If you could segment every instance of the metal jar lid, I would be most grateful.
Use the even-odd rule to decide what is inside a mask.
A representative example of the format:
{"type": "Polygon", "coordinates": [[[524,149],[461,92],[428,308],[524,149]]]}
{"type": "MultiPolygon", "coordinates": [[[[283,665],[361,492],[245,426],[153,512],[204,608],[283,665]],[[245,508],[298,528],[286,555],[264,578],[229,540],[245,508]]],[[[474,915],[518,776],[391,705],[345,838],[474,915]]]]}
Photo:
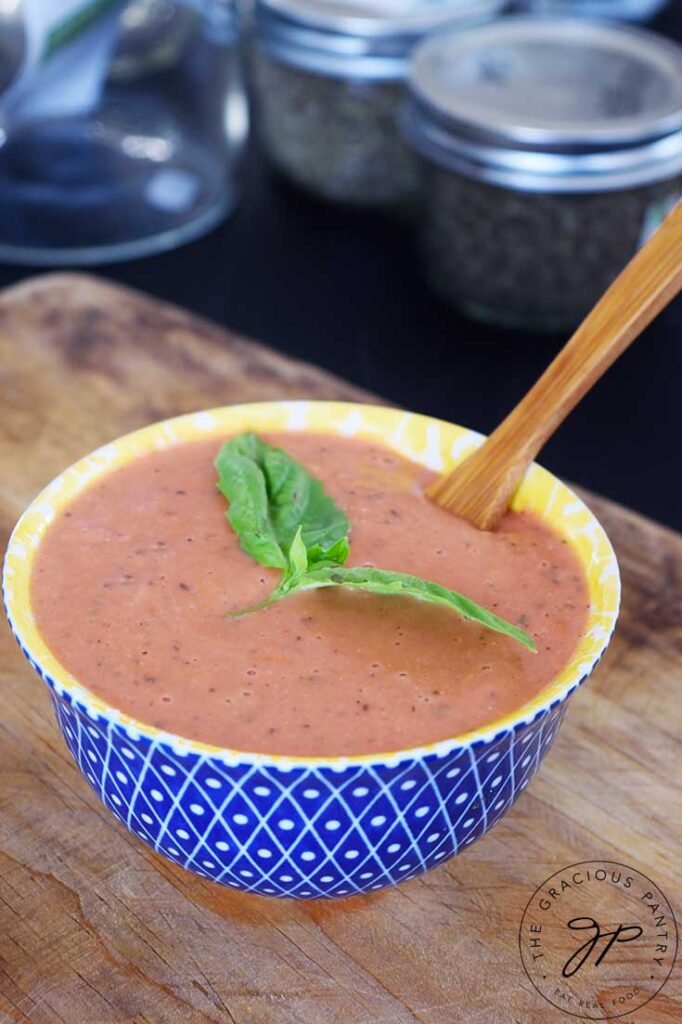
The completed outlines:
{"type": "Polygon", "coordinates": [[[506,19],[462,33],[444,31],[421,42],[413,53],[409,73],[410,100],[404,113],[403,128],[412,146],[431,161],[475,178],[528,191],[588,192],[630,187],[673,177],[682,171],[682,47],[645,30],[611,24],[520,16],[506,19]]]}
{"type": "Polygon", "coordinates": [[[429,32],[451,22],[455,30],[480,24],[490,20],[507,5],[508,0],[256,0],[254,23],[256,40],[265,51],[283,62],[323,74],[356,76],[363,78],[401,78],[405,76],[409,56],[416,43],[429,32]]]}

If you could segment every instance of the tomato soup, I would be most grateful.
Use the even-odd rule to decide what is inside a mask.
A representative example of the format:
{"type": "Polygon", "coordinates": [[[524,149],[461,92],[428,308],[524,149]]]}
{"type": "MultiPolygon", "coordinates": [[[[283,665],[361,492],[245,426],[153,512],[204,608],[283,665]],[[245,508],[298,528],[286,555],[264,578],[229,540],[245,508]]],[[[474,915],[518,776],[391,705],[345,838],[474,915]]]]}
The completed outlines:
{"type": "Polygon", "coordinates": [[[297,594],[237,619],[227,614],[259,602],[275,588],[281,573],[261,567],[245,554],[224,515],[228,504],[216,489],[215,459],[220,441],[191,442],[148,454],[91,485],[51,524],[40,547],[31,579],[31,597],[39,628],[53,653],[78,680],[113,706],[155,727],[208,743],[249,751],[297,755],[370,754],[429,743],[476,728],[524,704],[567,664],[586,625],[588,592],[579,561],[569,545],[530,513],[509,512],[497,532],[483,533],[431,503],[422,492],[434,475],[379,445],[316,434],[294,433],[264,438],[284,448],[318,477],[351,521],[349,564],[408,572],[457,590],[531,633],[538,653],[447,610],[406,597],[386,597],[334,588],[297,594]]]}

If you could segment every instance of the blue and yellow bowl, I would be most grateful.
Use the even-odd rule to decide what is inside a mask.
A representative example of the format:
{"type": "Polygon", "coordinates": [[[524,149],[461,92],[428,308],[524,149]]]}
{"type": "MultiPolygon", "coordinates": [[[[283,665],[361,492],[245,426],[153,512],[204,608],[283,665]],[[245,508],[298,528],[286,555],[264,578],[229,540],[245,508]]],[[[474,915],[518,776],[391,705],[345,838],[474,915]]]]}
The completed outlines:
{"type": "Polygon", "coordinates": [[[61,730],[85,778],[115,816],[152,848],[196,874],[239,889],[274,896],[303,898],[338,897],[381,889],[435,866],[475,842],[505,815],[534,775],[556,735],[570,695],[589,676],[609,642],[618,613],[620,586],[617,562],[604,530],[579,498],[543,468],[532,466],[514,500],[513,508],[532,510],[572,545],[583,567],[589,588],[590,609],[587,629],[570,663],[531,701],[483,728],[423,747],[362,756],[328,757],[286,757],[219,748],[154,729],[107,704],[59,663],[39,633],[31,608],[29,585],[34,557],[52,520],[92,482],[150,450],[200,438],[220,438],[246,430],[272,432],[305,430],[371,439],[439,472],[450,468],[481,442],[481,436],[462,427],[387,408],[336,403],[270,402],[200,412],[147,427],[101,448],[62,473],[30,505],[12,533],[4,565],[4,597],[11,627],[26,658],[47,684],[61,730]]]}

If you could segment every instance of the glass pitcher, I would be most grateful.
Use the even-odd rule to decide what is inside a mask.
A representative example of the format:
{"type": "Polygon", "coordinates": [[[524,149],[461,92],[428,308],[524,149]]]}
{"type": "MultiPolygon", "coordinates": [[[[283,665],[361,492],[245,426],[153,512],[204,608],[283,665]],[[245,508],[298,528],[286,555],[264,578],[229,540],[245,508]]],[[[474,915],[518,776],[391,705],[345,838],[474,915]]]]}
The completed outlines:
{"type": "Polygon", "coordinates": [[[242,81],[235,0],[5,0],[0,0],[0,259],[10,262],[46,265],[89,264],[126,259],[168,249],[204,233],[229,214],[237,201],[239,164],[248,129],[248,115],[242,81]]]}

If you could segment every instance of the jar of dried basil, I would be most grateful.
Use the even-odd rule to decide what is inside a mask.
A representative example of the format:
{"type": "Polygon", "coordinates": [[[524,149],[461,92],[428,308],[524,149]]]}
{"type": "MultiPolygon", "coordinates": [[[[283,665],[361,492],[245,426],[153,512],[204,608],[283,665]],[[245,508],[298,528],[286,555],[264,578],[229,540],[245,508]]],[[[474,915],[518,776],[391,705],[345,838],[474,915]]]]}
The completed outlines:
{"type": "Polygon", "coordinates": [[[404,99],[404,83],[409,55],[419,39],[441,24],[452,21],[454,31],[488,20],[505,6],[505,0],[282,0],[256,0],[251,57],[252,82],[260,137],[271,162],[294,183],[326,199],[364,206],[390,206],[406,204],[414,197],[417,179],[416,160],[405,145],[397,125],[397,112],[404,99]]]}
{"type": "Polygon", "coordinates": [[[423,166],[423,205],[419,225],[426,272],[436,291],[470,314],[499,324],[548,330],[570,328],[581,319],[682,194],[682,47],[644,30],[627,26],[519,16],[461,34],[442,32],[418,45],[410,65],[410,100],[404,113],[403,130],[423,166]]]}

